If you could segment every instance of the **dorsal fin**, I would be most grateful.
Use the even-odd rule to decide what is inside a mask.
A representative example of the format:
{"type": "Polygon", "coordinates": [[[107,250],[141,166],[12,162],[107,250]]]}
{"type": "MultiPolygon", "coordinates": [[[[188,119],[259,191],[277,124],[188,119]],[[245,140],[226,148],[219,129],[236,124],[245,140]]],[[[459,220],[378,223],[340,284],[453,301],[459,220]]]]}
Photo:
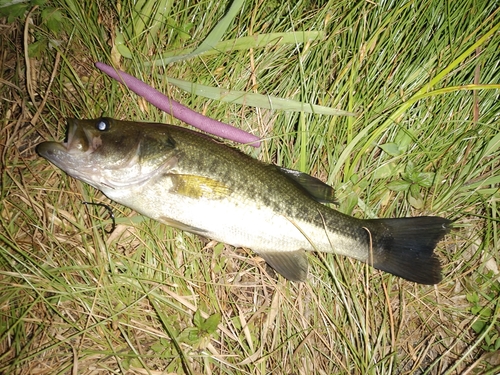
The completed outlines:
{"type": "Polygon", "coordinates": [[[324,203],[329,203],[338,204],[335,198],[335,193],[333,188],[320,180],[306,173],[301,172],[296,170],[289,169],[281,167],[277,167],[280,172],[292,180],[310,194],[313,198],[319,202],[324,203]]]}

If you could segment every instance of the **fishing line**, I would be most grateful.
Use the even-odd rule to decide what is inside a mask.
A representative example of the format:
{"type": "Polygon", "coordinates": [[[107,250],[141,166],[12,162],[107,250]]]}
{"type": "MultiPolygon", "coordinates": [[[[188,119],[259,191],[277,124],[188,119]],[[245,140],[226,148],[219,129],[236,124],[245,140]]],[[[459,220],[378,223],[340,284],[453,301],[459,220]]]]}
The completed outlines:
{"type": "Polygon", "coordinates": [[[368,228],[363,226],[362,229],[366,230],[369,236],[369,253],[368,264],[372,266],[373,266],[373,240],[371,232],[368,228]]]}
{"type": "Polygon", "coordinates": [[[108,205],[102,203],[98,203],[82,201],[82,204],[98,206],[106,208],[112,221],[112,225],[111,230],[107,231],[109,230],[104,229],[104,231],[108,234],[110,234],[115,230],[116,226],[116,222],[114,214],[112,208],[108,205]]]}

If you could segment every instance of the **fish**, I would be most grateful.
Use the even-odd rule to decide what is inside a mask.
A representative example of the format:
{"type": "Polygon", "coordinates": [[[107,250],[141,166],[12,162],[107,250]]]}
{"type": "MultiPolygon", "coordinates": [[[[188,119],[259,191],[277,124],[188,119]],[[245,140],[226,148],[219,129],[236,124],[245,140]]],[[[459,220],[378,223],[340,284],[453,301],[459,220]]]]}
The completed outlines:
{"type": "Polygon", "coordinates": [[[306,281],[308,274],[307,252],[313,251],[331,253],[349,257],[365,263],[377,269],[416,283],[431,285],[442,281],[440,260],[434,252],[436,246],[453,227],[453,221],[439,216],[363,219],[344,214],[331,207],[335,200],[334,189],[317,178],[305,173],[262,162],[210,136],[182,127],[167,124],[125,121],[102,117],[95,119],[67,119],[68,128],[65,142],[47,141],[39,144],[36,149],[38,154],[69,175],[96,188],[109,198],[142,214],[167,225],[233,246],[251,249],[261,257],[276,271],[290,281],[306,281]]]}

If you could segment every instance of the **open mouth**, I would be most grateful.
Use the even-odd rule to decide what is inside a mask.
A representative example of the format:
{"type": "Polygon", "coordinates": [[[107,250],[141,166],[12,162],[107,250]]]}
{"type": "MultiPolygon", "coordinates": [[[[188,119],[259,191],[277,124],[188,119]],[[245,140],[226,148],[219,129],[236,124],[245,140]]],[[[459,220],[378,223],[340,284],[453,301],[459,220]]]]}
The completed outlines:
{"type": "Polygon", "coordinates": [[[95,151],[100,145],[100,137],[93,136],[92,131],[79,123],[79,120],[71,118],[68,118],[67,121],[68,126],[67,127],[66,139],[62,144],[66,149],[68,153],[91,153],[95,151]]]}
{"type": "Polygon", "coordinates": [[[88,136],[83,129],[79,129],[76,119],[68,119],[67,122],[68,126],[66,136],[64,142],[55,142],[53,141],[40,143],[37,147],[37,152],[42,156],[52,161],[56,159],[56,155],[61,153],[66,154],[73,152],[71,151],[77,152],[86,151],[88,143],[88,136]]]}
{"type": "Polygon", "coordinates": [[[81,149],[81,142],[77,142],[77,144],[74,144],[75,138],[75,134],[77,131],[78,126],[77,128],[76,120],[72,118],[68,118],[67,121],[67,132],[65,142],[62,143],[63,146],[66,147],[67,151],[71,151],[70,150],[75,148],[77,149],[81,149]]]}

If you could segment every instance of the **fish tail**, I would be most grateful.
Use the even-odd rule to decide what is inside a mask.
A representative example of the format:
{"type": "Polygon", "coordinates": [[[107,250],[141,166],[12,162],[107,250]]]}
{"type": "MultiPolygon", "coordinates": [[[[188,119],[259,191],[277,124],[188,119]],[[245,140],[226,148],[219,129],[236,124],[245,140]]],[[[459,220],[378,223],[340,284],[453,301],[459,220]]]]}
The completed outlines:
{"type": "Polygon", "coordinates": [[[420,284],[436,284],[442,280],[440,261],[434,253],[435,246],[452,228],[450,220],[439,217],[424,216],[420,217],[389,219],[379,219],[365,220],[370,246],[368,262],[373,267],[420,284]]]}

